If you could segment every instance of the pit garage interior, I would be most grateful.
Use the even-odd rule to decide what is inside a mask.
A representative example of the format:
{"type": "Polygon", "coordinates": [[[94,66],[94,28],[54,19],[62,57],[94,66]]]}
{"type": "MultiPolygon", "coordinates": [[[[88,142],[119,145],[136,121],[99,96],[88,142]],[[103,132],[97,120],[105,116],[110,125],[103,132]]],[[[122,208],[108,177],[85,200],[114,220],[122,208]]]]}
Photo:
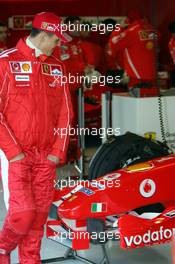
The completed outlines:
{"type": "MultiPolygon", "coordinates": [[[[80,86],[72,87],[73,93],[74,114],[76,117],[75,126],[86,128],[90,131],[103,131],[108,128],[116,132],[116,136],[124,135],[129,131],[149,140],[157,140],[169,146],[170,157],[161,158],[171,175],[170,180],[171,184],[166,182],[166,174],[161,180],[162,196],[170,208],[166,214],[175,211],[172,199],[167,202],[168,191],[165,186],[174,186],[173,175],[173,164],[175,160],[173,154],[175,150],[175,122],[174,117],[175,95],[175,27],[174,32],[174,61],[170,52],[169,43],[173,36],[168,27],[175,19],[175,3],[171,0],[120,0],[100,0],[0,0],[0,20],[8,26],[8,36],[6,44],[7,48],[13,48],[19,39],[28,35],[31,28],[31,22],[35,14],[41,12],[52,12],[64,18],[77,16],[81,19],[79,23],[93,23],[98,25],[108,19],[112,19],[117,23],[129,28],[134,21],[141,17],[147,19],[156,32],[156,38],[153,37],[153,42],[156,42],[155,61],[156,81],[156,94],[151,94],[148,85],[143,96],[132,96],[129,90],[130,76],[125,75],[127,69],[122,69],[115,59],[105,62],[104,55],[109,44],[111,32],[107,35],[92,31],[86,36],[80,37],[82,42],[94,43],[90,46],[82,46],[85,57],[88,61],[88,54],[95,65],[93,69],[95,76],[120,75],[122,82],[113,84],[106,82],[102,84],[90,82],[80,86]]],[[[55,239],[53,234],[55,230],[61,232],[59,228],[51,230],[54,225],[52,221],[58,221],[57,211],[60,204],[56,197],[51,207],[41,251],[42,263],[60,263],[71,264],[75,263],[110,264],[175,264],[175,249],[171,240],[157,243],[130,248],[121,248],[119,238],[109,240],[104,243],[90,242],[89,249],[81,249],[81,239],[78,243],[77,250],[75,244],[72,251],[72,242],[68,241],[61,243],[57,236],[55,239]]],[[[67,156],[67,163],[57,169],[57,179],[54,183],[53,188],[59,189],[58,180],[64,182],[70,178],[75,181],[82,180],[89,180],[89,171],[93,176],[92,169],[93,157],[97,158],[100,147],[109,139],[108,135],[95,132],[71,138],[67,156]]],[[[3,187],[0,179],[0,228],[2,227],[6,212],[3,196],[3,187]]],[[[150,167],[156,171],[154,167],[158,166],[160,161],[150,163],[145,161],[143,166],[134,168],[135,173],[145,173],[150,167]]],[[[11,253],[11,264],[19,264],[17,248],[11,253]]],[[[142,58],[142,54],[138,52],[137,60],[142,61],[143,69],[148,68],[147,61],[142,58]]],[[[85,186],[82,192],[88,199],[94,191],[85,186]]],[[[175,228],[175,221],[172,214],[169,225],[164,224],[166,228],[175,228]]],[[[94,227],[97,232],[102,229],[101,222],[96,222],[94,227]]],[[[110,163],[113,158],[105,157],[104,162],[110,163]]],[[[143,223],[139,222],[134,226],[137,235],[137,227],[143,223]]],[[[157,216],[165,217],[165,213],[161,211],[157,216]]],[[[79,189],[76,194],[71,193],[68,197],[77,195],[79,189]]],[[[71,188],[68,193],[64,192],[63,197],[72,191],[71,188]]],[[[147,47],[151,49],[153,45],[149,43],[147,47]]],[[[128,226],[132,222],[132,218],[128,220],[128,226]]],[[[137,57],[137,45],[134,51],[137,57]]],[[[127,163],[123,169],[127,172],[127,163]]],[[[124,47],[119,51],[124,53],[124,47]]],[[[116,219],[111,221],[116,225],[116,219]]],[[[125,34],[125,27],[121,34],[125,34]]],[[[163,201],[156,200],[156,204],[163,201]]],[[[88,222],[89,226],[94,223],[88,222]]],[[[144,221],[143,226],[148,224],[144,221]]],[[[132,178],[132,167],[130,175],[132,178]]],[[[130,181],[131,186],[135,184],[130,181]]],[[[149,194],[144,196],[149,198],[149,194]]],[[[73,38],[78,36],[74,34],[73,38]]],[[[144,87],[144,83],[140,90],[144,87]]]]}

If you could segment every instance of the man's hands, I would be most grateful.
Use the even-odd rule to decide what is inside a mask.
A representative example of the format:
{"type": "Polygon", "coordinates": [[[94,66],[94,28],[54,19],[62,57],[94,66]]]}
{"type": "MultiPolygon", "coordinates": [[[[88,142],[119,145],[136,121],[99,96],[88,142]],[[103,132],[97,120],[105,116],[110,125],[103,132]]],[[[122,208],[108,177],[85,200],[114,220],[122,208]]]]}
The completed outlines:
{"type": "Polygon", "coordinates": [[[50,153],[47,157],[47,159],[55,163],[56,164],[60,163],[59,162],[59,158],[53,155],[50,155],[50,153]]]}
{"type": "MultiPolygon", "coordinates": [[[[53,155],[50,155],[50,153],[47,157],[47,159],[55,163],[56,164],[60,163],[59,162],[59,158],[53,155]]],[[[10,162],[14,162],[20,160],[22,160],[25,156],[25,154],[23,153],[18,154],[16,157],[15,157],[10,160],[10,162]]]]}
{"type": "Polygon", "coordinates": [[[21,153],[19,154],[15,157],[10,160],[10,162],[15,162],[15,161],[23,159],[25,156],[25,154],[23,153],[21,153]]]}
{"type": "Polygon", "coordinates": [[[85,68],[84,70],[85,74],[85,75],[90,74],[92,74],[95,69],[94,65],[92,65],[88,64],[85,68]]]}

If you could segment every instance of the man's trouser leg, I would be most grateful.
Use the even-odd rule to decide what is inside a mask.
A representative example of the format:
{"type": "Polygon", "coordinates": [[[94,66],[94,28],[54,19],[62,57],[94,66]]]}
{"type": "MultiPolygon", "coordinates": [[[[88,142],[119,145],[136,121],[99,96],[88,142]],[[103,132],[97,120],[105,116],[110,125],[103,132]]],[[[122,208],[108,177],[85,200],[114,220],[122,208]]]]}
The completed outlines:
{"type": "Polygon", "coordinates": [[[0,249],[9,254],[19,243],[20,245],[20,263],[41,263],[39,257],[40,243],[43,233],[43,225],[47,218],[48,208],[52,200],[53,189],[53,185],[55,174],[55,164],[50,161],[47,161],[45,154],[28,153],[24,159],[9,164],[9,173],[8,177],[9,181],[8,185],[10,193],[8,213],[2,230],[0,234],[0,249]],[[30,247],[26,247],[25,242],[28,241],[28,235],[31,240],[30,247]],[[27,260],[24,258],[26,254],[27,260]]]}
{"type": "MultiPolygon", "coordinates": [[[[28,156],[22,160],[11,163],[9,163],[8,170],[8,185],[10,194],[9,203],[9,207],[7,215],[5,219],[3,227],[0,233],[0,250],[1,254],[0,259],[1,262],[2,254],[10,254],[11,251],[16,248],[19,242],[29,231],[34,220],[35,216],[35,206],[33,201],[33,197],[32,193],[31,184],[30,162],[28,156]]],[[[7,191],[4,188],[5,196],[7,191]]]]}
{"type": "Polygon", "coordinates": [[[32,175],[33,179],[32,184],[33,196],[35,204],[36,209],[36,213],[35,220],[29,232],[28,233],[19,244],[19,256],[20,264],[37,264],[41,263],[40,254],[41,242],[43,235],[44,229],[44,225],[46,222],[48,215],[50,206],[52,202],[53,198],[54,187],[55,171],[56,166],[54,162],[46,160],[46,155],[42,154],[38,154],[32,168],[32,175]]]}

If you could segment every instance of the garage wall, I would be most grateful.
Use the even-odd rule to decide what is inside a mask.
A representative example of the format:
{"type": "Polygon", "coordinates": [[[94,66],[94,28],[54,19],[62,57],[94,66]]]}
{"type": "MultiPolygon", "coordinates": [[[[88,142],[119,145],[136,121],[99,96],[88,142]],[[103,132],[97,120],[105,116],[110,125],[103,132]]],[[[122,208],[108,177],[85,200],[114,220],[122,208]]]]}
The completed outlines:
{"type": "MultiPolygon", "coordinates": [[[[150,19],[153,24],[156,25],[161,33],[161,63],[165,64],[169,63],[170,59],[169,53],[167,47],[170,36],[167,27],[170,22],[175,19],[175,1],[169,0],[103,0],[40,0],[0,0],[0,20],[7,20],[9,16],[22,14],[23,15],[29,15],[34,14],[38,12],[45,11],[53,11],[63,16],[69,15],[92,16],[125,16],[130,10],[137,9],[143,14],[150,19]]],[[[13,42],[11,42],[11,46],[15,44],[18,37],[25,35],[25,32],[20,31],[17,36],[13,36],[13,42]]]]}

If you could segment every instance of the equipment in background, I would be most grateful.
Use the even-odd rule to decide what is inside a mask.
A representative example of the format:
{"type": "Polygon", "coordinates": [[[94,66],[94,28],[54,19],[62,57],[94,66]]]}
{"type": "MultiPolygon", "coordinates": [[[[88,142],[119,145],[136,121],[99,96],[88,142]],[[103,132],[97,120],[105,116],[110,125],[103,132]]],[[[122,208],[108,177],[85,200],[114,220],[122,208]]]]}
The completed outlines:
{"type": "Polygon", "coordinates": [[[164,144],[158,141],[153,141],[129,132],[124,135],[120,136],[112,136],[103,144],[100,147],[94,155],[90,162],[89,167],[88,180],[98,179],[97,178],[115,170],[120,169],[132,164],[136,164],[142,162],[158,157],[163,156],[170,154],[170,149],[164,144]]]}

